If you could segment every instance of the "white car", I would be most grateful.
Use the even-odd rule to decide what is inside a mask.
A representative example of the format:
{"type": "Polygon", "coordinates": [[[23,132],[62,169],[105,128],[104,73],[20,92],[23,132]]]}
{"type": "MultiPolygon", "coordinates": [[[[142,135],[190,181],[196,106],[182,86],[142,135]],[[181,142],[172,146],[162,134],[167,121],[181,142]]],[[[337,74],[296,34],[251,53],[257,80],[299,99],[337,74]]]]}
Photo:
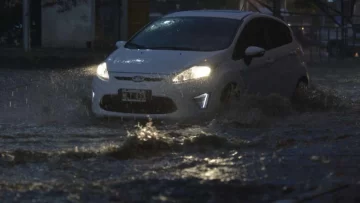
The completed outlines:
{"type": "Polygon", "coordinates": [[[143,118],[176,119],[197,118],[214,113],[231,99],[234,89],[243,93],[267,95],[271,93],[277,93],[284,96],[292,96],[297,88],[306,86],[309,82],[309,78],[305,63],[302,60],[302,48],[294,39],[292,32],[284,22],[271,16],[252,12],[209,10],[200,11],[186,11],[169,14],[147,25],[126,42],[120,41],[116,44],[118,48],[102,63],[98,66],[97,75],[93,80],[92,87],[92,112],[99,117],[118,117],[143,118]]]}

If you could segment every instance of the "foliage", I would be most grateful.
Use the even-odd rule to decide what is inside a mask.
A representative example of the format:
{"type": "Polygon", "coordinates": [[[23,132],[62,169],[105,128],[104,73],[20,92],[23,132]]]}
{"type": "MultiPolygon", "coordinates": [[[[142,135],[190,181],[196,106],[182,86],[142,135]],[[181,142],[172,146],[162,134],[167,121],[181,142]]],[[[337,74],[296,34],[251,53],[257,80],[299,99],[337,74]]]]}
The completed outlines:
{"type": "Polygon", "coordinates": [[[81,4],[85,4],[88,3],[88,0],[46,0],[44,4],[41,6],[46,7],[51,7],[56,6],[58,7],[57,12],[62,13],[71,10],[72,8],[77,6],[81,4]]]}
{"type": "MultiPolygon", "coordinates": [[[[316,10],[317,8],[315,3],[314,0],[287,0],[287,10],[291,12],[300,12],[311,13],[316,12],[316,10]]],[[[257,1],[270,7],[271,9],[273,6],[273,4],[275,0],[257,0],[257,1]]]]}
{"type": "MultiPolygon", "coordinates": [[[[58,7],[57,11],[61,13],[64,12],[71,10],[72,8],[77,6],[81,4],[84,4],[88,3],[88,0],[44,0],[44,3],[41,5],[44,7],[51,7],[56,6],[58,7]]],[[[4,10],[5,9],[10,9],[22,4],[22,0],[2,0],[2,3],[0,3],[0,11],[4,10]]],[[[35,1],[39,1],[41,0],[37,0],[35,1]]]]}
{"type": "Polygon", "coordinates": [[[19,4],[21,4],[22,0],[3,0],[3,4],[0,8],[1,9],[13,8],[17,6],[19,4]]]}
{"type": "Polygon", "coordinates": [[[219,9],[224,7],[225,5],[225,1],[223,0],[210,0],[212,1],[206,0],[201,0],[199,1],[198,1],[201,7],[201,8],[212,9],[219,9]]]}
{"type": "Polygon", "coordinates": [[[3,32],[5,32],[10,29],[13,29],[14,25],[18,24],[22,19],[22,11],[21,0],[16,1],[14,0],[3,0],[1,1],[0,2],[0,37],[3,36],[3,32]]]}
{"type": "Polygon", "coordinates": [[[312,0],[294,0],[294,3],[293,4],[295,9],[302,11],[307,11],[314,12],[316,11],[317,7],[314,1],[312,0]]]}

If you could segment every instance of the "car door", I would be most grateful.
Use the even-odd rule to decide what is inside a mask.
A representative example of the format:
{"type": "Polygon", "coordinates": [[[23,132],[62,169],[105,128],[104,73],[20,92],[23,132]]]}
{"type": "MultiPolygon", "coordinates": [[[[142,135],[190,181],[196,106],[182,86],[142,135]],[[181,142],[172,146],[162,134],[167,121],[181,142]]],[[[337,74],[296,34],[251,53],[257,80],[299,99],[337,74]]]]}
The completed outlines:
{"type": "Polygon", "coordinates": [[[266,34],[268,43],[267,52],[266,50],[269,63],[269,66],[267,70],[267,74],[271,79],[270,83],[272,84],[273,88],[273,93],[277,93],[283,96],[289,96],[291,93],[291,88],[292,81],[296,79],[294,77],[293,79],[292,66],[297,66],[296,61],[292,61],[292,56],[296,54],[294,48],[293,40],[292,35],[289,28],[283,23],[277,20],[270,18],[266,19],[268,27],[267,26],[266,34]]]}
{"type": "Polygon", "coordinates": [[[271,81],[269,77],[267,69],[268,69],[269,63],[268,59],[269,57],[267,53],[260,57],[255,57],[248,61],[245,56],[245,50],[251,46],[255,46],[266,49],[268,48],[266,37],[266,18],[261,17],[257,17],[250,20],[244,27],[239,35],[234,51],[233,55],[233,59],[237,64],[241,72],[242,77],[245,84],[247,93],[252,94],[257,94],[266,95],[272,91],[271,81]]]}

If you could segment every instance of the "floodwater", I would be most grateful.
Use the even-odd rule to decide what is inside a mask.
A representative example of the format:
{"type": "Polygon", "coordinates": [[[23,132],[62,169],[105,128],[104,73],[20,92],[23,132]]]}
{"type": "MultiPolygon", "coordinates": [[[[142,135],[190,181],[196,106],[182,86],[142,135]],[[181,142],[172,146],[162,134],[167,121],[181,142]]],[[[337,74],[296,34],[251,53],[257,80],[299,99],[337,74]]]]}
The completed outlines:
{"type": "Polygon", "coordinates": [[[343,64],[329,64],[309,67],[314,86],[301,104],[293,104],[285,98],[274,95],[268,97],[246,96],[240,101],[234,101],[230,112],[224,112],[212,121],[194,124],[139,123],[135,121],[107,120],[97,120],[90,113],[91,80],[95,72],[95,66],[60,68],[28,68],[10,64],[0,68],[0,202],[268,202],[284,199],[291,199],[330,202],[335,199],[344,202],[355,200],[360,182],[360,154],[359,129],[360,121],[358,103],[360,96],[360,69],[356,67],[359,62],[353,61],[343,64]],[[316,195],[318,191],[325,191],[324,195],[316,195]],[[327,191],[332,191],[330,197],[327,191]]]}

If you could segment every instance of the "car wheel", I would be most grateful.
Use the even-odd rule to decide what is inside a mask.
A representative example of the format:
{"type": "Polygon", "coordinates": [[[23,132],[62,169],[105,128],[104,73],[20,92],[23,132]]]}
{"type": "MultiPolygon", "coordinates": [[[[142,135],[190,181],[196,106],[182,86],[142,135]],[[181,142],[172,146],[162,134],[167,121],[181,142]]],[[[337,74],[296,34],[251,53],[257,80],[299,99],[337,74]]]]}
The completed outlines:
{"type": "Polygon", "coordinates": [[[308,91],[308,83],[305,81],[304,80],[300,80],[297,85],[295,90],[294,93],[293,97],[295,101],[303,99],[306,95],[308,91]]]}
{"type": "Polygon", "coordinates": [[[236,84],[232,83],[232,84],[227,85],[224,89],[221,95],[221,97],[220,99],[222,103],[226,104],[233,100],[236,100],[240,98],[240,92],[241,94],[240,87],[236,84]]]}

